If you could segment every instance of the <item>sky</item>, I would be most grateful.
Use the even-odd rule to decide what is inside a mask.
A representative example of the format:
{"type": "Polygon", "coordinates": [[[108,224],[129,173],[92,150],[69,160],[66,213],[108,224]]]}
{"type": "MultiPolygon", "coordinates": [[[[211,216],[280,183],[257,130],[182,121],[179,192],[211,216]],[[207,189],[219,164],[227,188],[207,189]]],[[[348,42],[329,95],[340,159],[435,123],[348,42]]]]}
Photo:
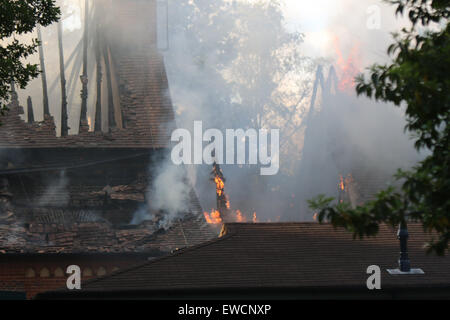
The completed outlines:
{"type": "Polygon", "coordinates": [[[305,55],[320,56],[328,58],[336,58],[336,40],[343,54],[349,54],[357,44],[360,51],[361,63],[367,64],[384,61],[387,57],[385,53],[388,45],[392,39],[391,32],[395,31],[406,25],[406,19],[401,17],[395,17],[393,6],[387,4],[380,0],[282,0],[283,11],[286,21],[286,27],[290,30],[301,31],[305,36],[305,55]]]}
{"type": "MultiPolygon", "coordinates": [[[[385,52],[387,47],[392,40],[391,32],[398,30],[407,24],[406,19],[401,17],[394,17],[394,7],[381,0],[279,0],[285,20],[285,26],[288,30],[304,33],[303,51],[305,56],[325,58],[335,64],[350,59],[355,63],[360,71],[370,64],[377,62],[385,62],[388,58],[385,52]]],[[[81,30],[84,1],[80,0],[59,0],[64,9],[63,27],[66,32],[74,32],[81,30]]],[[[245,2],[266,2],[271,0],[235,0],[245,2]]]]}
{"type": "MultiPolygon", "coordinates": [[[[305,42],[306,52],[313,55],[327,55],[327,51],[333,50],[333,39],[336,34],[345,42],[359,41],[368,47],[368,51],[375,51],[381,56],[383,51],[377,44],[381,33],[386,41],[390,39],[390,32],[396,30],[405,24],[405,19],[398,19],[394,17],[394,8],[380,0],[279,0],[282,8],[288,30],[301,32],[305,34],[305,42]],[[380,28],[371,30],[367,29],[367,20],[375,13],[373,8],[380,8],[380,28]]],[[[84,1],[78,0],[61,0],[64,7],[64,30],[73,31],[82,28],[81,20],[84,1]]],[[[268,0],[238,0],[245,2],[255,2],[268,0]]]]}

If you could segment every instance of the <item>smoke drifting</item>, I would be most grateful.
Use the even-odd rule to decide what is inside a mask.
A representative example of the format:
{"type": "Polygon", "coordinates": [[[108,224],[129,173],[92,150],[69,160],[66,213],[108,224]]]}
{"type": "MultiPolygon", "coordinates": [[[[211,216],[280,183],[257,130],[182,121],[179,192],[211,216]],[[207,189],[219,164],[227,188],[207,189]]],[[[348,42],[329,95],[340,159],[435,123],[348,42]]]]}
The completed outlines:
{"type": "Polygon", "coordinates": [[[321,110],[314,112],[308,120],[309,126],[305,134],[306,140],[299,169],[299,178],[295,188],[300,191],[296,203],[301,209],[301,218],[307,220],[311,219],[314,213],[307,208],[307,200],[319,194],[325,194],[339,199],[339,187],[340,177],[353,180],[358,191],[359,199],[355,201],[357,205],[363,200],[368,200],[381,189],[391,185],[398,187],[398,183],[392,176],[398,168],[408,169],[423,157],[414,150],[413,141],[402,131],[406,123],[404,118],[402,109],[397,109],[392,105],[376,103],[363,97],[357,98],[341,93],[324,99],[321,110]]]}
{"type": "Polygon", "coordinates": [[[59,173],[59,177],[53,178],[46,184],[47,186],[44,192],[37,201],[38,206],[47,206],[45,205],[64,207],[69,203],[70,197],[67,188],[69,180],[66,176],[65,169],[59,173]]]}
{"type": "MultiPolygon", "coordinates": [[[[68,119],[69,133],[74,134],[78,133],[79,126],[80,110],[79,106],[81,103],[79,95],[81,89],[80,70],[82,60],[80,47],[83,33],[82,24],[83,19],[84,1],[72,0],[59,0],[55,2],[61,7],[62,15],[63,39],[63,48],[66,67],[65,68],[65,77],[67,82],[68,112],[68,119]]],[[[54,118],[57,134],[60,135],[61,121],[61,96],[58,43],[57,38],[57,22],[49,26],[41,28],[46,73],[48,85],[49,105],[50,113],[54,118]]],[[[25,89],[18,90],[19,104],[26,107],[27,96],[32,97],[35,121],[43,121],[43,109],[42,86],[40,77],[32,80],[25,89]]],[[[33,32],[16,38],[20,41],[29,42],[33,39],[37,38],[36,28],[33,32]]],[[[39,55],[36,53],[27,59],[26,63],[39,64],[39,55]]],[[[89,105],[93,111],[96,108],[92,98],[89,105]]],[[[89,61],[91,70],[93,70],[93,61],[89,61]]],[[[25,112],[22,119],[26,119],[27,112],[25,107],[25,112]]],[[[93,80],[90,84],[94,84],[93,80]]],[[[93,98],[93,94],[89,95],[93,98]]]]}
{"type": "Polygon", "coordinates": [[[186,172],[183,167],[172,164],[169,159],[163,162],[162,166],[155,170],[156,176],[148,193],[149,205],[151,212],[161,212],[161,220],[157,221],[159,226],[165,229],[170,226],[175,219],[181,217],[181,215],[189,211],[189,192],[192,188],[186,180],[186,172]]]}
{"type": "MultiPolygon", "coordinates": [[[[405,123],[402,110],[386,104],[376,103],[364,98],[355,98],[353,77],[374,62],[386,62],[388,58],[384,51],[392,40],[390,33],[406,25],[405,19],[396,19],[393,8],[380,1],[347,0],[343,1],[282,1],[280,7],[270,1],[203,1],[169,2],[169,49],[166,53],[166,67],[168,71],[171,94],[176,110],[178,126],[192,130],[194,120],[201,120],[211,128],[280,128],[280,174],[269,177],[260,177],[256,166],[221,166],[227,179],[226,186],[233,207],[248,215],[255,211],[261,221],[292,220],[309,220],[313,217],[306,204],[306,200],[320,193],[336,195],[339,175],[355,172],[362,184],[372,184],[374,191],[392,182],[391,176],[397,168],[410,166],[420,159],[407,135],[403,131],[405,123]],[[316,68],[320,64],[324,65],[326,73],[333,64],[337,72],[339,93],[332,99],[321,99],[321,89],[312,116],[308,117],[316,68]],[[371,27],[369,19],[379,18],[379,26],[371,27]]],[[[203,165],[196,168],[195,187],[205,211],[215,206],[215,186],[208,180],[211,167],[203,165]]]]}
{"type": "MultiPolygon", "coordinates": [[[[399,167],[408,167],[420,158],[416,153],[409,138],[403,131],[405,122],[402,109],[356,97],[353,88],[352,77],[374,62],[388,61],[385,51],[392,39],[390,33],[406,25],[405,19],[395,19],[393,8],[381,1],[369,0],[324,0],[308,1],[286,0],[281,1],[257,0],[168,0],[168,25],[159,25],[159,36],[168,27],[168,47],[163,53],[178,127],[193,131],[194,120],[202,120],[205,130],[209,128],[226,129],[280,129],[280,171],[276,176],[261,177],[257,166],[221,166],[227,180],[226,188],[234,209],[239,209],[248,216],[256,211],[259,221],[296,220],[310,220],[312,216],[306,205],[306,200],[320,193],[335,195],[340,174],[368,171],[363,181],[374,181],[373,176],[388,177],[399,167]],[[332,99],[321,99],[320,88],[312,118],[308,118],[316,69],[319,64],[325,66],[326,73],[331,65],[335,66],[339,83],[345,90],[332,99]],[[379,8],[379,28],[368,28],[368,21],[378,12],[374,9],[379,8]],[[362,166],[373,170],[358,170],[362,166]]],[[[215,188],[209,177],[211,165],[186,166],[189,179],[185,178],[182,167],[174,167],[169,160],[161,163],[148,194],[148,203],[152,212],[165,211],[167,219],[160,222],[165,226],[185,211],[186,198],[192,182],[205,212],[215,206],[215,188]]],[[[59,85],[52,87],[53,82],[59,83],[56,29],[55,24],[43,30],[44,45],[50,91],[50,107],[59,131],[60,122],[60,100],[59,85]]],[[[65,16],[64,49],[67,61],[82,37],[82,2],[63,0],[65,16]]],[[[26,90],[18,93],[23,106],[28,95],[32,96],[36,121],[42,121],[40,79],[35,79],[26,90]]],[[[72,135],[78,131],[79,107],[69,110],[69,124],[72,135]]],[[[76,105],[81,86],[77,75],[69,96],[69,105],[76,105]]],[[[73,64],[66,68],[66,78],[70,80],[72,72],[80,65],[81,57],[73,57],[73,64]]],[[[144,210],[136,214],[134,222],[152,217],[144,210]]],[[[93,114],[95,95],[90,94],[88,114],[93,114]]],[[[134,39],[146,39],[147,34],[132,34],[134,39]]],[[[39,58],[35,55],[30,62],[37,63],[39,58]]]]}

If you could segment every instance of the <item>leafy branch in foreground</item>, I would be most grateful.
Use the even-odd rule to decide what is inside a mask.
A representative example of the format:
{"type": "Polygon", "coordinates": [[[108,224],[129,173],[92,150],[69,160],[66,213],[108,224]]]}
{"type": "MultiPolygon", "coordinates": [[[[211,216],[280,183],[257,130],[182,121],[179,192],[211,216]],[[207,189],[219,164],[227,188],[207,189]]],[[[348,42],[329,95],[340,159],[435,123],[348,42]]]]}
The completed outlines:
{"type": "Polygon", "coordinates": [[[351,232],[356,237],[373,236],[377,234],[380,222],[395,226],[406,220],[421,222],[425,231],[434,232],[437,237],[427,244],[428,250],[442,256],[447,251],[450,238],[450,134],[448,125],[450,121],[450,5],[448,1],[440,0],[387,0],[397,6],[397,15],[407,12],[412,25],[410,29],[402,29],[400,33],[394,34],[395,41],[388,49],[388,54],[394,58],[390,65],[375,65],[369,68],[370,75],[367,79],[364,75],[357,76],[357,95],[365,95],[376,100],[393,103],[397,106],[404,106],[407,123],[405,130],[413,134],[417,151],[426,149],[432,153],[409,171],[398,170],[396,178],[403,182],[399,192],[392,188],[379,192],[374,200],[356,208],[344,203],[333,205],[333,198],[327,198],[323,195],[309,201],[310,208],[319,210],[319,222],[327,220],[337,227],[342,227],[351,232]],[[420,33],[416,30],[418,25],[427,26],[431,23],[442,23],[442,27],[420,33]]]}

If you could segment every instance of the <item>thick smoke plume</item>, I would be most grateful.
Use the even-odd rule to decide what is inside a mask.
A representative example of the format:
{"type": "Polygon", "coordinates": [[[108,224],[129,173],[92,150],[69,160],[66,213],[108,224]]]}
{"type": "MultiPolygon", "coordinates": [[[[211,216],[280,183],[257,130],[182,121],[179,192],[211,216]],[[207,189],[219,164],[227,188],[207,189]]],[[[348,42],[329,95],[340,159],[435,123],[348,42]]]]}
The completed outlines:
{"type": "Polygon", "coordinates": [[[158,223],[160,227],[166,228],[171,225],[172,222],[183,214],[189,211],[189,193],[190,187],[186,180],[186,173],[183,167],[173,165],[170,161],[166,161],[156,171],[156,176],[148,193],[149,205],[151,212],[156,212],[161,213],[161,219],[158,223]]]}
{"type": "MultiPolygon", "coordinates": [[[[394,9],[381,1],[369,0],[324,0],[308,1],[286,0],[278,1],[256,0],[168,0],[168,20],[159,19],[159,39],[169,39],[162,48],[178,127],[192,130],[194,120],[202,120],[205,130],[209,128],[226,129],[251,128],[280,129],[280,172],[275,176],[261,177],[256,166],[222,166],[226,179],[226,189],[234,208],[248,215],[256,211],[259,221],[296,220],[309,220],[313,218],[306,206],[306,200],[320,192],[335,195],[340,174],[351,173],[354,168],[363,164],[381,173],[377,176],[389,176],[399,167],[408,167],[419,158],[403,129],[405,122],[402,110],[355,96],[351,78],[371,63],[389,61],[384,51],[392,40],[390,33],[406,25],[405,19],[395,19],[394,9]],[[334,65],[342,93],[327,101],[321,98],[320,88],[313,115],[323,112],[322,116],[310,118],[310,106],[317,65],[324,65],[324,75],[334,65]],[[367,21],[379,12],[379,28],[369,28],[367,21]]],[[[211,167],[207,165],[188,166],[189,184],[180,167],[174,167],[169,160],[160,164],[148,194],[148,202],[152,213],[143,210],[136,214],[134,222],[155,217],[155,212],[165,212],[167,219],[160,222],[165,225],[186,211],[186,197],[192,183],[206,212],[215,206],[215,188],[209,177],[211,167]]],[[[65,20],[64,35],[64,49],[68,58],[79,42],[82,34],[82,2],[65,0],[63,10],[70,19],[65,20]]],[[[56,25],[43,29],[49,86],[58,81],[56,25]]],[[[28,94],[33,97],[34,113],[39,122],[42,113],[40,79],[35,79],[26,90],[19,92],[22,106],[28,94]]],[[[57,85],[51,90],[50,107],[59,129],[60,95],[57,85]]],[[[79,107],[70,110],[69,123],[72,134],[78,131],[79,107]]],[[[69,94],[69,104],[75,105],[81,88],[78,80],[73,92],[69,94]]],[[[88,114],[92,114],[96,103],[91,98],[88,114]]],[[[145,39],[146,34],[134,34],[129,37],[145,39]]],[[[71,74],[73,67],[69,66],[66,71],[66,77],[71,74]]],[[[159,9],[160,17],[165,14],[164,8],[159,9]]],[[[74,66],[80,63],[80,58],[75,58],[74,66]]]]}
{"type": "Polygon", "coordinates": [[[151,178],[145,197],[146,201],[134,214],[130,224],[139,224],[144,221],[152,221],[157,229],[161,228],[166,229],[170,227],[175,221],[183,218],[185,214],[191,211],[190,200],[190,194],[192,187],[189,177],[189,171],[182,166],[176,166],[170,160],[170,154],[167,154],[161,159],[152,156],[148,174],[151,178]]]}
{"type": "MultiPolygon", "coordinates": [[[[233,207],[249,214],[256,211],[260,221],[295,220],[311,220],[312,216],[305,201],[320,193],[336,195],[339,176],[353,171],[366,172],[361,166],[370,168],[360,184],[373,184],[380,188],[391,182],[390,177],[398,167],[409,167],[419,159],[408,136],[402,131],[405,124],[403,110],[355,96],[353,78],[369,64],[388,60],[385,50],[392,40],[390,32],[405,25],[404,19],[396,20],[393,9],[378,1],[282,1],[280,7],[274,1],[197,1],[169,2],[169,50],[165,53],[172,98],[176,109],[178,126],[192,130],[193,121],[202,120],[205,126],[215,128],[280,128],[280,174],[262,178],[254,166],[221,166],[227,179],[226,186],[233,207]],[[323,113],[319,120],[308,121],[316,69],[320,63],[324,68],[324,77],[331,66],[335,66],[338,80],[337,88],[340,92],[332,99],[323,100],[320,87],[313,115],[323,113]],[[372,28],[368,20],[375,16],[380,18],[379,27],[372,28]],[[305,144],[309,145],[309,150],[304,149],[305,144]]],[[[205,211],[215,206],[215,186],[208,180],[211,166],[203,165],[196,168],[196,189],[205,211]]]]}

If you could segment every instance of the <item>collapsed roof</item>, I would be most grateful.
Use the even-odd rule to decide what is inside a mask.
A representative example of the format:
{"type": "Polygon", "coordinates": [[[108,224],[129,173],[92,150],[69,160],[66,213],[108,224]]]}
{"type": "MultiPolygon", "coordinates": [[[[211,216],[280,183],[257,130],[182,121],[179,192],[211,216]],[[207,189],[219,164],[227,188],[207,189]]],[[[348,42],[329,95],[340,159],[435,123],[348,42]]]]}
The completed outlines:
{"type": "MultiPolygon", "coordinates": [[[[204,221],[201,208],[194,191],[190,188],[185,211],[167,227],[161,228],[158,222],[161,216],[136,226],[130,225],[130,216],[145,204],[149,186],[155,174],[149,168],[156,150],[163,152],[169,147],[171,130],[175,127],[174,115],[163,58],[156,48],[156,1],[95,1],[90,15],[88,48],[90,67],[98,70],[89,79],[90,111],[86,119],[81,115],[79,133],[72,135],[57,135],[54,117],[43,110],[43,121],[23,120],[21,116],[24,112],[14,91],[9,113],[0,117],[0,176],[2,185],[0,189],[0,254],[20,253],[141,252],[156,249],[165,252],[200,243],[214,236],[204,221]]],[[[81,108],[78,100],[71,108],[81,108]]]]}
{"type": "MultiPolygon", "coordinates": [[[[100,66],[99,73],[92,72],[88,81],[88,103],[87,122],[81,120],[78,134],[57,137],[54,117],[42,110],[33,114],[44,112],[43,121],[30,123],[22,119],[23,109],[18,102],[17,95],[13,93],[13,97],[8,114],[1,117],[0,138],[0,148],[84,147],[163,148],[169,146],[170,134],[174,127],[174,114],[171,102],[167,77],[163,58],[156,46],[156,1],[116,1],[110,2],[96,1],[90,11],[92,18],[89,24],[87,47],[89,69],[94,70],[100,66]],[[100,121],[100,127],[94,129],[94,121],[100,121]],[[96,58],[96,51],[100,50],[102,54],[96,58]]],[[[76,99],[70,109],[80,109],[81,100],[76,99]]],[[[81,45],[74,50],[83,51],[81,45]]]]}
{"type": "Polygon", "coordinates": [[[98,221],[98,217],[85,212],[75,212],[61,209],[52,211],[47,209],[47,215],[41,215],[40,219],[32,223],[23,223],[15,222],[5,223],[8,217],[0,217],[0,255],[11,254],[94,253],[124,253],[131,252],[166,253],[177,249],[195,245],[211,239],[215,235],[204,222],[201,216],[190,215],[172,224],[166,229],[158,228],[155,223],[148,221],[140,224],[119,228],[113,226],[107,221],[98,221]]]}

